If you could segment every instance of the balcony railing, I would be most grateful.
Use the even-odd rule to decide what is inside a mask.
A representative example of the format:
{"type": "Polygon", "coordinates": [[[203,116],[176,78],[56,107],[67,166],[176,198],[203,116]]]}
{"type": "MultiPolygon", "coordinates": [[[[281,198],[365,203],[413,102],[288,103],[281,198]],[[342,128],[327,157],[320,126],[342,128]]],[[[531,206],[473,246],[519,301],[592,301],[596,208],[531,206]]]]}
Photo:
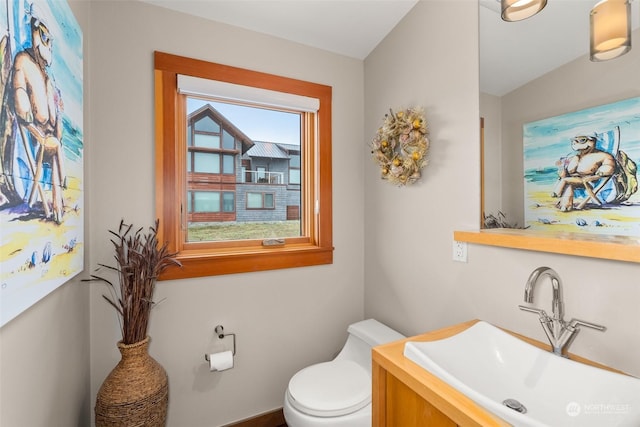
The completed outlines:
{"type": "Polygon", "coordinates": [[[243,176],[243,183],[259,183],[280,184],[284,184],[284,173],[280,172],[255,171],[249,170],[245,170],[243,176]]]}

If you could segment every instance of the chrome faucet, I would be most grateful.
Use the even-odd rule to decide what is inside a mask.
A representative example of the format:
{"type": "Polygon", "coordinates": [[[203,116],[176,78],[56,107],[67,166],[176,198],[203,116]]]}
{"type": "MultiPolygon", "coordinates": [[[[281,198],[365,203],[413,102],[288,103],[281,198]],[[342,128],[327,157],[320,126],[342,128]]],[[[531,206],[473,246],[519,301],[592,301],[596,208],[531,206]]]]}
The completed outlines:
{"type": "Polygon", "coordinates": [[[603,326],[576,319],[572,319],[569,323],[564,321],[564,313],[562,289],[562,283],[558,274],[552,269],[548,267],[538,267],[530,275],[525,286],[524,301],[527,303],[533,303],[534,299],[534,291],[537,284],[544,276],[548,276],[551,282],[552,288],[552,318],[543,310],[523,305],[519,305],[519,309],[530,312],[537,313],[544,331],[551,345],[553,353],[560,356],[567,357],[566,351],[577,335],[580,326],[583,326],[603,331],[607,328],[603,326]]]}

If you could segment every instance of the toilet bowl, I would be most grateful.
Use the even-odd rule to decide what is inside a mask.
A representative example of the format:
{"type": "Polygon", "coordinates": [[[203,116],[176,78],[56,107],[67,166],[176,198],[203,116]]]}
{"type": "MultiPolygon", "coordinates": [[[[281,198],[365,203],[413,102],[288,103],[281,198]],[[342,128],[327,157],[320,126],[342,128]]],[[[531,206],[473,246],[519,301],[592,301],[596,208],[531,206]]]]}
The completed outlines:
{"type": "Polygon", "coordinates": [[[405,338],[400,333],[373,319],[369,319],[352,324],[348,328],[348,335],[345,345],[337,356],[331,361],[315,364],[298,371],[290,380],[285,396],[283,410],[288,427],[371,427],[371,347],[405,338]]]}

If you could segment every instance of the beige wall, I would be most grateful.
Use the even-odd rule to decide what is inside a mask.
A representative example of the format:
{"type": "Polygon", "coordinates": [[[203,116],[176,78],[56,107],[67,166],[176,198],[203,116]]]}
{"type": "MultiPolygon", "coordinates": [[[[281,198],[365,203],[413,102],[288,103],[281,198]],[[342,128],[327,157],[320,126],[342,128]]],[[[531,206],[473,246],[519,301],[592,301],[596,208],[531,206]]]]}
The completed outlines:
{"type": "MultiPolygon", "coordinates": [[[[520,311],[517,306],[522,302],[524,285],[530,272],[538,266],[547,265],[557,270],[564,282],[565,310],[567,318],[574,317],[607,325],[606,333],[584,329],[571,347],[574,352],[640,376],[640,316],[637,311],[640,294],[637,278],[640,268],[637,264],[471,245],[468,249],[468,264],[451,261],[453,230],[476,227],[479,213],[477,130],[478,110],[477,3],[471,0],[455,1],[421,1],[365,61],[365,138],[372,138],[386,109],[400,105],[423,104],[426,108],[431,131],[431,160],[420,183],[408,188],[396,188],[380,180],[376,166],[368,163],[365,169],[365,315],[377,317],[409,335],[474,318],[481,318],[540,340],[547,341],[535,315],[520,311]]],[[[603,64],[597,76],[576,73],[571,84],[556,87],[558,98],[547,101],[560,113],[573,106],[570,98],[591,87],[619,84],[620,74],[611,70],[615,61],[603,64]]],[[[550,311],[550,290],[546,285],[536,291],[536,304],[550,311]]],[[[604,102],[637,95],[637,83],[634,91],[620,89],[608,98],[601,96],[596,100],[604,102]]],[[[616,60],[638,69],[637,59],[627,55],[616,60]]],[[[540,88],[530,88],[529,97],[540,88]]],[[[503,109],[509,109],[503,99],[503,109]]]]}
{"type": "MultiPolygon", "coordinates": [[[[421,1],[365,61],[365,137],[371,139],[388,109],[416,105],[424,106],[430,134],[429,163],[423,172],[422,180],[409,187],[397,188],[379,179],[379,171],[374,162],[367,162],[365,169],[365,314],[379,318],[409,334],[469,319],[477,301],[458,294],[465,285],[457,283],[470,265],[452,262],[452,234],[456,227],[477,226],[479,219],[479,143],[477,9],[476,1],[421,1]]],[[[469,254],[473,262],[473,247],[469,254]]]]}
{"type": "MultiPolygon", "coordinates": [[[[218,426],[281,406],[287,380],[298,368],[332,357],[342,344],[348,323],[371,315],[409,335],[478,317],[544,341],[544,336],[536,317],[518,310],[527,276],[536,267],[547,264],[557,270],[565,282],[566,315],[608,325],[606,333],[584,330],[576,340],[573,351],[640,376],[640,322],[637,314],[640,291],[635,279],[640,269],[634,264],[469,245],[469,263],[451,261],[452,230],[476,227],[479,218],[477,4],[474,0],[422,0],[364,62],[358,61],[135,2],[107,1],[73,4],[91,48],[85,59],[85,121],[90,265],[111,260],[107,231],[123,218],[138,224],[150,223],[154,216],[152,51],[160,50],[332,85],[334,89],[334,265],[159,283],[156,297],[165,301],[153,312],[151,353],[166,367],[170,380],[169,426],[185,427],[218,426]],[[382,181],[366,147],[389,107],[424,105],[431,132],[430,161],[419,184],[400,189],[382,181]],[[214,325],[220,324],[239,335],[235,369],[222,373],[208,373],[202,356],[210,349],[214,325]]],[[[114,343],[120,338],[115,317],[101,297],[102,289],[75,281],[64,286],[1,329],[0,425],[59,426],[88,425],[98,386],[119,358],[114,343]]],[[[548,290],[539,289],[540,306],[549,308],[548,290]]]]}
{"type": "MultiPolygon", "coordinates": [[[[0,329],[0,426],[6,427],[39,426],[85,426],[89,424],[90,399],[89,314],[89,286],[77,276],[38,302],[0,329]]],[[[88,2],[71,0],[69,4],[83,32],[84,54],[85,62],[88,54],[90,10],[88,2]]],[[[84,128],[85,136],[89,135],[89,108],[84,109],[84,128]]],[[[87,75],[85,68],[84,91],[85,107],[89,99],[87,75]]],[[[88,259],[88,249],[84,256],[88,259]]],[[[85,199],[91,199],[87,193],[85,199]]]]}
{"type": "MultiPolygon", "coordinates": [[[[363,62],[137,2],[103,1],[92,4],[92,42],[91,59],[93,130],[91,141],[93,153],[88,166],[94,175],[88,190],[95,195],[91,208],[91,264],[111,261],[107,229],[116,227],[122,217],[137,224],[151,224],[154,218],[154,165],[153,50],[158,50],[333,86],[333,215],[335,255],[332,265],[164,282],[158,284],[156,298],[164,301],[152,312],[150,353],[167,369],[170,383],[169,425],[178,427],[217,426],[281,407],[289,378],[299,369],[309,364],[330,359],[345,341],[347,325],[363,318],[363,155],[363,62]],[[237,335],[237,352],[234,369],[221,373],[209,373],[203,356],[214,348],[213,329],[218,323],[237,335]]],[[[101,298],[103,290],[94,286],[91,297],[91,324],[92,399],[105,376],[120,358],[115,345],[120,336],[112,310],[101,298]]]]}

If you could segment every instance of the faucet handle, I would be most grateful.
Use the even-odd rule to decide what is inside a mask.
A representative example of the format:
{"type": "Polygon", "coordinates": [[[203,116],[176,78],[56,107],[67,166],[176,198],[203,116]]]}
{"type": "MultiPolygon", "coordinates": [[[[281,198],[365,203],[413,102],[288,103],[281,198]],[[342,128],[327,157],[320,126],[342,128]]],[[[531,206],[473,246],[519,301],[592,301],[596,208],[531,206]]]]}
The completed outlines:
{"type": "Polygon", "coordinates": [[[532,307],[521,305],[518,306],[521,310],[529,312],[536,313],[539,315],[541,321],[549,321],[550,319],[546,312],[544,310],[535,308],[536,307],[532,307]]]}
{"type": "Polygon", "coordinates": [[[572,319],[569,323],[569,327],[574,329],[580,326],[582,326],[602,331],[606,331],[606,327],[601,325],[595,324],[590,322],[584,321],[577,319],[572,319]]]}

